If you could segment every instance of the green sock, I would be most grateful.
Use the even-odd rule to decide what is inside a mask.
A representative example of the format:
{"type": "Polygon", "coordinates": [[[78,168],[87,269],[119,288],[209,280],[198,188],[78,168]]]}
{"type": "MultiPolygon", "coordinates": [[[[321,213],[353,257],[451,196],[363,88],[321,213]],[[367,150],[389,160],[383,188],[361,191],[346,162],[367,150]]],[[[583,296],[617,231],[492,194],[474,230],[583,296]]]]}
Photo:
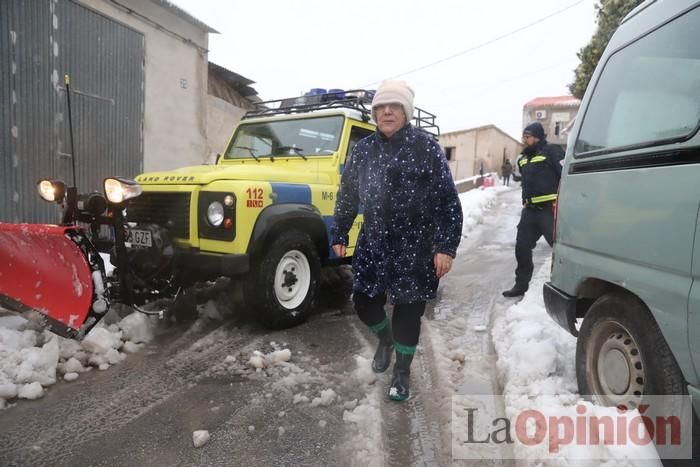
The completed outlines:
{"type": "Polygon", "coordinates": [[[379,323],[375,325],[369,326],[370,331],[376,334],[377,334],[384,329],[389,325],[389,321],[388,317],[385,317],[384,320],[379,323]]]}
{"type": "Polygon", "coordinates": [[[410,346],[401,344],[397,342],[394,343],[395,349],[396,351],[402,354],[409,355],[414,355],[416,351],[416,346],[410,346]]]}

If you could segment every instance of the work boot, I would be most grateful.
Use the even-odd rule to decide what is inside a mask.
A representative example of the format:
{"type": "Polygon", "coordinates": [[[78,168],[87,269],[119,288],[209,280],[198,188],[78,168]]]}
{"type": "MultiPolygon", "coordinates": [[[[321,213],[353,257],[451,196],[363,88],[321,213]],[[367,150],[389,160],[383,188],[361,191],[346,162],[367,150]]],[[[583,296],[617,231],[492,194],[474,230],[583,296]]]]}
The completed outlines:
{"type": "Polygon", "coordinates": [[[410,366],[413,359],[413,354],[408,354],[397,351],[396,354],[396,362],[394,366],[392,380],[388,392],[389,399],[396,401],[405,401],[410,397],[409,389],[410,366]]]}
{"type": "Polygon", "coordinates": [[[502,292],[503,297],[508,297],[508,298],[521,296],[525,294],[528,289],[528,286],[524,286],[516,284],[510,289],[502,292]]]}
{"type": "Polygon", "coordinates": [[[384,328],[377,332],[379,340],[375,354],[372,363],[372,368],[375,373],[383,373],[387,369],[391,362],[391,358],[394,345],[393,341],[391,328],[388,323],[384,328]]]}

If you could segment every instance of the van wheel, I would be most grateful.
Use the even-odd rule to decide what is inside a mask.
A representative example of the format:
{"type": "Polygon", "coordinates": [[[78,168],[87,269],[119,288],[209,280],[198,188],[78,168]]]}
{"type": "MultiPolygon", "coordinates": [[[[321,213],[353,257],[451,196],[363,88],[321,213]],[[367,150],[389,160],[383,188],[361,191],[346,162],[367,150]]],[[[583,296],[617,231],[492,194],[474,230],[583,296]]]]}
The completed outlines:
{"type": "Polygon", "coordinates": [[[261,260],[254,268],[252,279],[247,282],[246,301],[258,309],[251,310],[258,321],[266,327],[280,329],[300,324],[308,318],[317,292],[321,267],[319,257],[314,244],[308,235],[302,232],[293,230],[285,233],[278,237],[267,250],[261,260]]]}
{"type": "Polygon", "coordinates": [[[637,299],[618,293],[605,295],[595,301],[586,315],[578,337],[576,355],[576,368],[579,391],[582,396],[592,396],[598,403],[609,406],[624,405],[628,407],[637,407],[645,395],[676,395],[687,394],[683,376],[656,322],[645,305],[637,299]]]}

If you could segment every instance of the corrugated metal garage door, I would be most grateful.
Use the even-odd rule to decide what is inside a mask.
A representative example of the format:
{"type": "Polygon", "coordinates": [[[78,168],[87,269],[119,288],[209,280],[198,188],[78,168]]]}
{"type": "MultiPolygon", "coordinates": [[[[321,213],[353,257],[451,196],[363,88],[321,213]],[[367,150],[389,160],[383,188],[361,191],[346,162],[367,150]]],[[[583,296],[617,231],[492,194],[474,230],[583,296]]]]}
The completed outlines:
{"type": "Polygon", "coordinates": [[[36,180],[51,176],[71,183],[71,157],[75,156],[79,191],[101,191],[102,178],[109,175],[133,176],[143,170],[144,40],[142,34],[70,0],[1,0],[0,5],[0,152],[0,222],[55,222],[59,219],[57,208],[40,200],[36,193],[36,180]],[[64,80],[65,73],[70,74],[75,151],[70,146],[64,80]]]}

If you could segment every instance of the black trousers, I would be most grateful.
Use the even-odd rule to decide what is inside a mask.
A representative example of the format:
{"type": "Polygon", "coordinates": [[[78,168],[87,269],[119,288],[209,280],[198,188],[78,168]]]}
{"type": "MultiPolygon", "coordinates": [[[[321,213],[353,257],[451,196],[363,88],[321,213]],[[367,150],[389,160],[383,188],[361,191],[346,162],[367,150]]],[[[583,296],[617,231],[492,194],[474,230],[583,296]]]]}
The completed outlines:
{"type": "Polygon", "coordinates": [[[517,228],[517,234],[515,252],[517,263],[517,267],[515,271],[517,287],[527,288],[532,276],[534,267],[532,251],[540,237],[544,236],[549,245],[552,246],[553,242],[554,216],[552,204],[548,203],[546,205],[540,206],[529,206],[522,209],[521,218],[517,228]]]}
{"type": "MultiPolygon", "coordinates": [[[[421,320],[425,310],[426,302],[417,302],[409,304],[399,304],[395,305],[392,317],[392,331],[394,341],[404,346],[415,347],[418,343],[420,334],[421,320]]],[[[358,316],[363,323],[370,327],[375,326],[383,322],[386,318],[386,314],[384,310],[384,306],[386,302],[386,295],[381,295],[374,297],[370,297],[365,294],[358,292],[354,292],[353,296],[353,300],[358,316]]]]}

